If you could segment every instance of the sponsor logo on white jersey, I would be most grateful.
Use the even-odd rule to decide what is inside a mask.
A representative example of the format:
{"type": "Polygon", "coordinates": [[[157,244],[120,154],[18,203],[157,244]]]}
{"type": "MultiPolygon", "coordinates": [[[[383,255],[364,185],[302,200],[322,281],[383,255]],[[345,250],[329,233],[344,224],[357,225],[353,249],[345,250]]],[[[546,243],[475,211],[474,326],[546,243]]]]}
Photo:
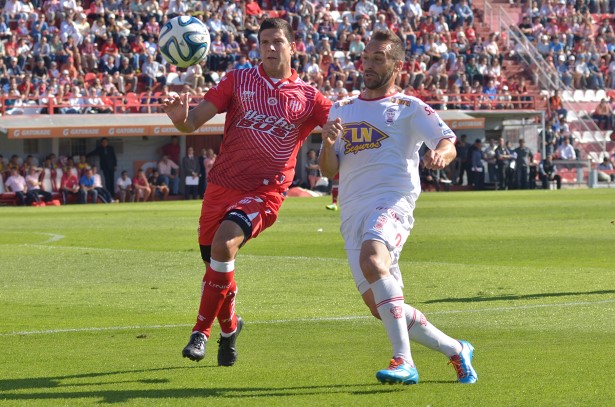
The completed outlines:
{"type": "Polygon", "coordinates": [[[344,131],[342,139],[345,143],[344,154],[356,154],[360,151],[380,148],[383,140],[390,138],[387,134],[368,123],[364,121],[360,122],[348,123],[344,125],[344,131]]]}

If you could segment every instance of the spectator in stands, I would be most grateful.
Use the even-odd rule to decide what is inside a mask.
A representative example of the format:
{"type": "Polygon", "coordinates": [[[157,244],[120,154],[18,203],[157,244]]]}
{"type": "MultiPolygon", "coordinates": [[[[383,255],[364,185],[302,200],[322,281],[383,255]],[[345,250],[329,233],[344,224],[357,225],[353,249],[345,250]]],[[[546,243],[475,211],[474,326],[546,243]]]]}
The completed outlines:
{"type": "Polygon", "coordinates": [[[152,200],[155,200],[157,196],[159,200],[167,200],[169,193],[169,188],[164,179],[160,175],[158,170],[154,168],[151,175],[148,180],[152,192],[151,195],[152,200]]]}
{"type": "MultiPolygon", "coordinates": [[[[247,56],[245,55],[239,55],[238,59],[234,66],[234,69],[247,69],[252,67],[252,64],[247,60],[247,56]]],[[[201,85],[198,86],[202,86],[202,83],[201,85]]]]}
{"type": "Polygon", "coordinates": [[[510,149],[507,147],[505,142],[503,138],[499,138],[498,145],[495,151],[496,157],[496,167],[497,175],[496,186],[496,190],[503,190],[508,189],[508,173],[512,156],[510,149]]]}
{"type": "Polygon", "coordinates": [[[132,184],[134,192],[134,202],[140,202],[138,201],[144,202],[148,201],[151,195],[152,191],[143,169],[139,168],[135,176],[132,181],[132,184]]]}
{"type": "Polygon", "coordinates": [[[79,197],[79,180],[76,174],[76,170],[74,172],[72,166],[66,165],[63,169],[62,178],[61,176],[60,192],[62,195],[62,199],[64,204],[68,203],[71,196],[75,197],[79,197]]]}
{"type": "Polygon", "coordinates": [[[488,141],[488,144],[483,151],[483,158],[487,164],[487,178],[490,183],[495,183],[497,179],[496,160],[496,144],[494,138],[490,138],[488,141]]]}
{"type": "Polygon", "coordinates": [[[205,161],[207,157],[207,151],[206,147],[201,149],[201,154],[198,158],[199,168],[199,178],[198,193],[200,198],[202,199],[204,195],[207,185],[205,161]]]}
{"type": "Polygon", "coordinates": [[[128,174],[127,170],[123,170],[118,178],[116,182],[117,188],[116,193],[119,199],[119,201],[123,203],[128,202],[132,202],[134,199],[132,181],[128,174]]]}
{"type": "Polygon", "coordinates": [[[15,169],[19,172],[22,168],[22,161],[20,157],[16,154],[12,154],[6,166],[6,169],[10,171],[14,169],[15,169]]]}
{"type": "Polygon", "coordinates": [[[182,0],[172,0],[168,2],[168,7],[166,11],[166,14],[169,19],[173,18],[177,16],[186,15],[189,11],[187,2],[182,0]]]}
{"type": "Polygon", "coordinates": [[[226,70],[228,61],[226,50],[226,45],[222,40],[222,36],[219,34],[215,34],[212,39],[210,46],[210,50],[207,59],[208,66],[211,71],[223,72],[226,70]]]}
{"type": "Polygon", "coordinates": [[[429,88],[432,83],[436,85],[436,88],[446,88],[448,85],[447,60],[448,59],[442,58],[430,66],[426,74],[425,87],[429,88]]]}
{"type": "Polygon", "coordinates": [[[488,103],[482,104],[483,108],[490,109],[495,107],[494,101],[495,102],[497,98],[498,90],[494,80],[490,79],[484,87],[482,91],[486,98],[485,102],[488,103]]]}
{"type": "Polygon", "coordinates": [[[157,106],[159,102],[157,97],[154,94],[151,88],[147,87],[144,92],[142,96],[140,101],[141,105],[140,111],[143,113],[155,113],[159,111],[157,106]]]}
{"type": "Polygon", "coordinates": [[[257,2],[253,0],[246,0],[245,5],[245,12],[247,16],[254,16],[258,19],[264,18],[265,14],[263,10],[262,10],[257,2]]]}
{"type": "Polygon", "coordinates": [[[587,66],[589,73],[588,88],[596,90],[597,89],[604,89],[605,82],[604,81],[604,77],[598,65],[598,55],[594,54],[587,62],[587,66]]]}
{"type": "Polygon", "coordinates": [[[78,176],[80,176],[84,174],[86,170],[90,168],[90,164],[87,162],[86,157],[85,155],[80,155],[79,158],[79,162],[74,166],[77,170],[78,176]]]}
{"type": "Polygon", "coordinates": [[[114,148],[109,143],[109,138],[103,137],[97,147],[86,155],[87,158],[94,156],[98,156],[99,160],[99,164],[105,181],[105,186],[108,191],[115,191],[114,182],[114,174],[117,164],[117,159],[114,148]]]}
{"type": "Polygon", "coordinates": [[[577,156],[575,150],[572,145],[568,137],[563,137],[562,144],[558,147],[557,154],[557,158],[564,160],[576,160],[577,156]]]}
{"type": "Polygon", "coordinates": [[[465,73],[467,78],[470,83],[477,81],[481,84],[483,81],[483,75],[479,71],[478,67],[476,63],[476,57],[470,56],[467,61],[465,68],[465,73]]]}
{"type": "Polygon", "coordinates": [[[576,89],[583,89],[587,88],[590,76],[590,71],[586,62],[586,58],[585,54],[580,54],[576,63],[574,73],[573,71],[574,85],[576,89]]]}
{"type": "Polygon", "coordinates": [[[561,189],[561,177],[557,173],[557,169],[555,165],[552,160],[552,155],[547,155],[544,160],[540,164],[538,170],[540,179],[542,184],[542,189],[549,189],[549,181],[556,181],[557,189],[561,189]]]}
{"type": "Polygon", "coordinates": [[[615,175],[613,163],[609,159],[606,155],[602,162],[597,166],[598,174],[597,172],[598,182],[615,182],[615,175]]]}
{"type": "Polygon", "coordinates": [[[316,56],[311,56],[309,61],[304,67],[304,80],[308,83],[312,83],[319,89],[321,88],[324,82],[324,77],[322,73],[316,56]]]}
{"type": "Polygon", "coordinates": [[[305,167],[307,173],[309,189],[313,190],[317,182],[321,177],[320,166],[319,168],[318,159],[315,149],[310,149],[307,154],[307,159],[305,167]]]}
{"type": "Polygon", "coordinates": [[[567,59],[565,54],[560,54],[558,57],[558,61],[556,65],[556,69],[559,77],[566,87],[571,87],[573,84],[574,78],[572,73],[570,69],[570,63],[567,59]]]}
{"type": "Polygon", "coordinates": [[[97,171],[97,168],[94,164],[91,168],[91,172],[94,184],[94,187],[98,194],[98,198],[100,198],[103,203],[110,203],[115,202],[111,194],[103,185],[102,179],[100,175],[97,171]]]}
{"type": "Polygon", "coordinates": [[[474,15],[472,9],[467,0],[461,0],[456,4],[455,8],[455,12],[458,17],[458,24],[462,27],[466,23],[473,24],[474,20],[474,15]]]}
{"type": "Polygon", "coordinates": [[[611,106],[606,99],[602,99],[593,112],[592,117],[599,127],[600,129],[607,130],[614,130],[614,117],[613,110],[611,106]]]}
{"type": "Polygon", "coordinates": [[[525,140],[520,138],[519,142],[519,146],[513,151],[516,155],[515,172],[516,185],[520,189],[528,189],[530,159],[533,155],[532,151],[525,144],[525,140]]]}
{"type": "Polygon", "coordinates": [[[84,204],[88,202],[88,198],[92,197],[91,198],[91,203],[97,203],[98,196],[98,192],[95,187],[92,169],[89,167],[81,177],[79,181],[79,203],[84,204]]]}
{"type": "Polygon", "coordinates": [[[457,185],[463,185],[463,181],[464,171],[468,177],[470,176],[467,172],[468,165],[469,161],[468,153],[469,151],[469,147],[467,143],[467,134],[462,134],[459,138],[456,144],[456,157],[453,164],[454,168],[453,181],[456,181],[457,185]]]}
{"type": "Polygon", "coordinates": [[[163,155],[161,160],[158,163],[158,169],[161,176],[165,181],[166,184],[170,187],[172,195],[179,195],[179,166],[166,155],[163,155]]]}
{"type": "Polygon", "coordinates": [[[5,182],[5,186],[8,191],[15,193],[17,200],[17,205],[25,205],[33,200],[28,193],[28,189],[27,185],[26,180],[19,172],[17,168],[10,168],[10,175],[5,182]]]}
{"type": "Polygon", "coordinates": [[[84,113],[89,114],[97,114],[112,113],[113,111],[112,107],[106,105],[102,99],[102,98],[97,95],[97,88],[91,87],[86,91],[87,95],[84,102],[85,106],[84,113]]]}
{"type": "Polygon", "coordinates": [[[146,86],[153,87],[157,83],[164,85],[166,84],[166,68],[161,64],[155,60],[153,54],[148,54],[146,60],[141,67],[141,73],[142,71],[141,79],[145,84],[146,86]]]}
{"type": "Polygon", "coordinates": [[[181,179],[184,186],[184,200],[193,199],[197,199],[198,195],[198,188],[199,166],[198,158],[194,155],[194,151],[193,147],[188,147],[186,151],[186,156],[183,157],[181,164],[181,179]]]}
{"type": "Polygon", "coordinates": [[[161,156],[165,155],[175,163],[178,163],[180,159],[180,151],[179,138],[176,136],[171,136],[170,141],[166,144],[162,146],[161,151],[161,156]]]}
{"type": "Polygon", "coordinates": [[[119,91],[124,94],[127,92],[136,92],[137,88],[138,80],[135,70],[128,57],[121,57],[121,61],[120,65],[118,69],[118,74],[117,81],[119,85],[118,88],[119,91]]]}
{"type": "Polygon", "coordinates": [[[356,34],[355,35],[351,35],[350,40],[348,52],[349,57],[354,60],[358,58],[362,53],[365,48],[365,44],[362,39],[360,35],[356,34]]]}
{"type": "Polygon", "coordinates": [[[78,86],[72,86],[69,96],[64,105],[65,106],[59,109],[62,114],[81,114],[83,111],[85,105],[85,101],[82,97],[81,90],[78,86]]]}
{"type": "Polygon", "coordinates": [[[469,178],[468,185],[472,185],[475,190],[480,190],[484,189],[484,173],[482,145],[482,140],[479,138],[477,138],[474,144],[469,148],[468,153],[469,164],[468,173],[469,178]]]}
{"type": "Polygon", "coordinates": [[[563,108],[563,103],[558,89],[553,90],[553,95],[548,98],[548,112],[549,116],[555,116],[559,119],[567,117],[567,110],[563,108]]]}

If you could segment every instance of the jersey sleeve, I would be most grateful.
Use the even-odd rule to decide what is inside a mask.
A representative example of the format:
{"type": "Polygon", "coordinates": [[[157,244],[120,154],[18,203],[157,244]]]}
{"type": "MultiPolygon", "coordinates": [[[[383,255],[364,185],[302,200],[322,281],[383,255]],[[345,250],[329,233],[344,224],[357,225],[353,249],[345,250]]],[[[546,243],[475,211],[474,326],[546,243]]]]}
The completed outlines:
{"type": "Polygon", "coordinates": [[[414,113],[412,123],[412,129],[416,131],[420,134],[421,138],[428,148],[434,150],[442,139],[448,139],[454,144],[456,140],[456,136],[450,128],[430,106],[421,101],[418,105],[417,109],[414,113]]]}
{"type": "Polygon", "coordinates": [[[215,105],[219,113],[226,112],[233,97],[234,93],[234,87],[235,79],[234,72],[230,71],[221,79],[219,83],[208,91],[204,96],[204,100],[208,101],[215,105]]]}
{"type": "Polygon", "coordinates": [[[315,101],[314,114],[312,119],[315,125],[322,127],[327,121],[328,116],[332,105],[331,101],[325,97],[319,92],[316,93],[315,101]]]}

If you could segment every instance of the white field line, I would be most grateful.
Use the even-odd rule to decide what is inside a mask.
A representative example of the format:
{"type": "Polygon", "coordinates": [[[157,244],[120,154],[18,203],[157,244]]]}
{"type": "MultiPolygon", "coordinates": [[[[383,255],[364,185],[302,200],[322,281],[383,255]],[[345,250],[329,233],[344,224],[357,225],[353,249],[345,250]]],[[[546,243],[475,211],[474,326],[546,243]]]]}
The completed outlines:
{"type": "MultiPolygon", "coordinates": [[[[165,325],[141,325],[127,326],[105,327],[95,327],[73,328],[30,331],[20,331],[0,333],[0,337],[5,336],[10,336],[50,334],[84,332],[118,331],[129,330],[164,329],[181,328],[190,327],[194,324],[169,324],[165,325]]],[[[578,306],[588,306],[615,303],[615,299],[597,301],[586,301],[515,306],[486,308],[465,310],[451,310],[428,312],[429,315],[459,314],[472,313],[495,312],[517,311],[532,309],[569,307],[578,306]]],[[[335,321],[347,321],[366,320],[374,317],[368,316],[343,316],[341,317],[303,318],[293,319],[286,319],[259,321],[250,322],[250,325],[262,325],[297,323],[315,323],[335,321]]]]}
{"type": "MultiPolygon", "coordinates": [[[[8,336],[84,332],[116,331],[146,329],[168,329],[189,327],[193,324],[169,324],[165,325],[144,325],[108,327],[92,327],[13,332],[0,333],[0,336],[8,336]]],[[[472,313],[516,311],[520,310],[577,306],[584,306],[611,303],[615,302],[615,298],[601,301],[588,301],[530,305],[462,310],[450,310],[429,312],[429,315],[457,314],[472,313]]],[[[49,236],[48,240],[38,243],[21,244],[17,246],[34,246],[52,249],[56,248],[78,250],[125,252],[151,252],[146,250],[134,249],[121,249],[88,247],[47,245],[60,240],[65,236],[48,233],[38,233],[49,236]]],[[[339,317],[305,318],[262,321],[253,321],[251,324],[313,323],[333,321],[345,321],[364,320],[372,318],[371,316],[344,316],[339,317]]],[[[252,258],[275,258],[302,261],[309,260],[342,262],[346,263],[346,259],[334,258],[319,258],[303,256],[268,256],[244,254],[239,257],[252,258]]],[[[438,263],[440,264],[453,265],[452,263],[438,263]]],[[[422,263],[434,263],[432,262],[418,262],[422,263]]]]}

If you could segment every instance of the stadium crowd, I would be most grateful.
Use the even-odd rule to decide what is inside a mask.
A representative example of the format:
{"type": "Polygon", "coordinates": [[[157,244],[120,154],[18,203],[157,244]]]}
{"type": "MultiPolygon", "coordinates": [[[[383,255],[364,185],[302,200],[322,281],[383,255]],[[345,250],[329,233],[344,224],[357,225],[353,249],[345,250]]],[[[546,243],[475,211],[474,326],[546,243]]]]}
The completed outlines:
{"type": "MultiPolygon", "coordinates": [[[[250,67],[260,62],[256,33],[259,22],[264,16],[279,16],[291,22],[297,34],[297,52],[293,60],[293,67],[332,100],[360,89],[361,81],[359,56],[372,30],[389,27],[406,42],[407,60],[397,85],[409,93],[433,101],[438,109],[524,108],[528,87],[518,78],[507,78],[502,69],[503,58],[510,56],[523,57],[523,44],[503,50],[501,34],[478,32],[474,24],[482,18],[480,10],[467,0],[355,0],[307,1],[303,0],[223,1],[214,2],[167,0],[112,1],[102,0],[4,0],[0,17],[0,96],[5,96],[4,111],[21,114],[30,100],[45,105],[51,97],[61,113],[105,113],[118,111],[113,98],[123,99],[129,92],[143,95],[148,87],[160,92],[162,85],[184,86],[183,90],[201,95],[230,69],[250,67]],[[166,63],[159,53],[157,39],[161,28],[169,18],[189,13],[203,19],[209,28],[212,40],[207,62],[179,71],[166,63]]],[[[572,88],[605,89],[615,87],[615,45],[611,14],[615,6],[607,2],[587,1],[544,0],[530,3],[520,13],[519,32],[534,45],[565,84],[572,88]]]]}
{"type": "MultiPolygon", "coordinates": [[[[480,6],[468,0],[343,0],[317,1],[293,0],[233,1],[158,0],[0,0],[0,101],[2,114],[21,114],[31,112],[69,114],[94,114],[160,111],[159,103],[170,90],[190,92],[196,103],[228,70],[247,68],[260,62],[256,38],[259,22],[266,16],[277,16],[289,20],[296,32],[296,51],[291,64],[303,78],[333,101],[359,91],[362,85],[359,58],[372,31],[389,27],[406,43],[407,59],[397,85],[407,93],[422,98],[438,109],[508,109],[533,108],[530,86],[523,75],[509,78],[503,68],[505,58],[524,59],[525,42],[532,42],[566,85],[578,89],[603,89],[615,87],[615,36],[612,25],[615,2],[588,0],[545,0],[521,4],[519,30],[524,40],[508,48],[501,48],[507,43],[501,34],[477,29],[475,24],[483,18],[480,6]],[[209,28],[212,40],[208,59],[202,63],[183,70],[169,64],[159,54],[157,39],[161,28],[169,18],[188,13],[202,19],[209,28]]],[[[558,93],[548,99],[547,153],[557,154],[557,149],[571,133],[558,93]]],[[[612,100],[606,98],[592,114],[604,129],[614,129],[612,100]]]]}
{"type": "Polygon", "coordinates": [[[230,69],[249,67],[259,63],[260,58],[255,36],[259,23],[264,16],[279,16],[291,22],[297,34],[297,50],[292,65],[303,77],[333,100],[359,89],[362,81],[359,56],[372,31],[381,28],[391,28],[405,41],[408,51],[406,65],[397,85],[416,96],[433,98],[438,109],[513,108],[524,88],[509,82],[502,72],[503,53],[499,49],[499,33],[491,33],[486,38],[476,32],[475,23],[481,14],[466,0],[450,0],[312,1],[296,0],[255,2],[221,1],[213,2],[169,0],[159,3],[155,0],[123,1],[56,0],[40,1],[5,0],[0,17],[0,96],[6,97],[4,109],[9,113],[21,113],[30,100],[46,105],[53,98],[58,113],[98,113],[117,112],[118,105],[112,100],[134,93],[141,95],[150,87],[158,94],[162,85],[185,86],[183,90],[200,94],[206,91],[230,69]],[[212,39],[209,56],[206,62],[180,71],[166,63],[158,51],[157,38],[161,28],[169,18],[189,13],[203,19],[209,27],[212,39]]]}

